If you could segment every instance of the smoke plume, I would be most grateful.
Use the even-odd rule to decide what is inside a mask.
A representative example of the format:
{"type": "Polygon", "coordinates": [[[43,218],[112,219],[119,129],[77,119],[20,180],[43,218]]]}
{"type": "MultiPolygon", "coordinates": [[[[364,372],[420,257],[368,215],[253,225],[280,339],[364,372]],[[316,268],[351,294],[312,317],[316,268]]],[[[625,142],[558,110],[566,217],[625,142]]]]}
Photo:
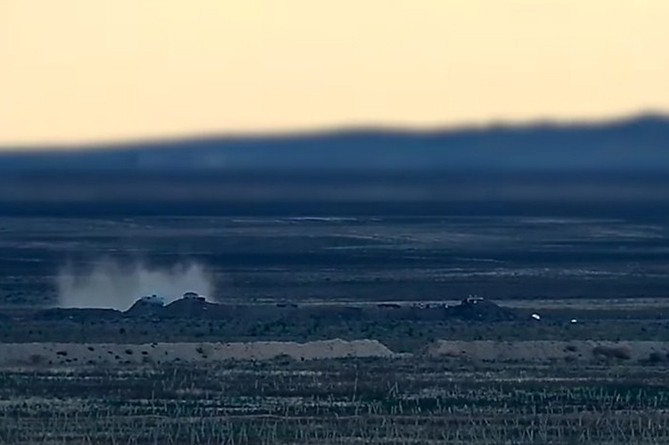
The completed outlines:
{"type": "Polygon", "coordinates": [[[105,260],[97,263],[92,267],[84,271],[77,270],[71,265],[63,267],[57,275],[56,282],[60,307],[97,308],[109,308],[126,310],[140,297],[154,294],[163,297],[167,304],[181,297],[185,292],[192,291],[209,298],[214,292],[213,280],[204,266],[196,262],[180,263],[170,267],[152,267],[140,261],[127,263],[111,260],[105,260]]]}

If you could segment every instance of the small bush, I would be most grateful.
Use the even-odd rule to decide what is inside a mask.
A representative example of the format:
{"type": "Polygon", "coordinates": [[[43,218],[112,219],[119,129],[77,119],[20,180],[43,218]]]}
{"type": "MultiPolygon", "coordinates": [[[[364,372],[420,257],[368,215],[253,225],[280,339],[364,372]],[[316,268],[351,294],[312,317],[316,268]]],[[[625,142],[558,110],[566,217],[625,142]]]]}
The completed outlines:
{"type": "Polygon", "coordinates": [[[595,357],[599,359],[606,359],[627,360],[631,359],[631,353],[630,349],[624,346],[605,346],[601,345],[594,348],[592,352],[595,357]]]}
{"type": "Polygon", "coordinates": [[[38,354],[31,354],[29,358],[29,362],[33,365],[38,365],[43,363],[44,359],[44,358],[42,355],[38,354]]]}
{"type": "Polygon", "coordinates": [[[648,358],[647,361],[649,364],[656,364],[660,363],[664,361],[665,357],[664,355],[658,352],[653,352],[651,353],[650,353],[648,358]]]}

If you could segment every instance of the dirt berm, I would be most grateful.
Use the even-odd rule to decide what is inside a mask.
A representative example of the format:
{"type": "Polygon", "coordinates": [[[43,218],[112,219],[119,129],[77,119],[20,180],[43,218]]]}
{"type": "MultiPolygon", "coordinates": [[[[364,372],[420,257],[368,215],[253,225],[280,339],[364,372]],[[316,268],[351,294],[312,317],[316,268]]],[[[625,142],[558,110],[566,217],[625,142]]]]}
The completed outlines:
{"type": "Polygon", "coordinates": [[[283,356],[298,360],[328,359],[354,357],[380,357],[389,358],[397,355],[377,340],[362,340],[346,341],[339,339],[303,343],[287,342],[213,343],[171,343],[131,344],[92,344],[70,343],[10,343],[0,344],[0,366],[33,365],[128,363],[158,363],[235,360],[267,360],[283,356]]]}
{"type": "Polygon", "coordinates": [[[440,340],[428,345],[422,353],[430,357],[454,358],[493,362],[539,362],[570,361],[599,362],[603,361],[628,362],[634,361],[641,362],[669,362],[669,342],[649,341],[623,341],[619,342],[605,341],[489,341],[452,341],[440,340]]]}

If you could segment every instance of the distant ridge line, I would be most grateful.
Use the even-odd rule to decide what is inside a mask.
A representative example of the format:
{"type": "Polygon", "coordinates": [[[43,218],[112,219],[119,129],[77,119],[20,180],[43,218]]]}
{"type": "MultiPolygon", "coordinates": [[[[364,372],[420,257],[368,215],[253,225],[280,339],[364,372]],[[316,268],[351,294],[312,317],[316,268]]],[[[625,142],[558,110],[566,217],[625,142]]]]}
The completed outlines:
{"type": "Polygon", "coordinates": [[[658,114],[646,114],[630,118],[598,122],[580,122],[574,123],[544,122],[518,125],[502,124],[454,129],[346,128],[316,132],[268,135],[200,136],[188,138],[83,145],[55,151],[47,147],[34,147],[0,152],[0,171],[57,170],[186,171],[253,170],[297,171],[333,170],[348,171],[490,170],[512,171],[541,170],[604,170],[619,171],[636,170],[669,171],[669,116],[658,114]]]}
{"type": "Polygon", "coordinates": [[[589,120],[576,120],[540,119],[524,122],[495,121],[479,124],[468,124],[455,126],[439,125],[428,127],[396,126],[390,125],[344,125],[318,129],[285,131],[274,131],[219,133],[214,132],[201,134],[181,135],[173,137],[142,137],[96,142],[87,142],[43,144],[0,145],[0,156],[10,153],[43,152],[68,152],[93,149],[107,150],[116,149],[134,149],[139,146],[159,146],[201,141],[255,141],[290,139],[308,139],[320,137],[334,137],[342,135],[359,135],[382,134],[402,136],[433,136],[453,134],[473,134],[494,131],[517,131],[575,129],[585,129],[648,122],[669,123],[669,113],[655,112],[648,112],[612,118],[589,120]]]}

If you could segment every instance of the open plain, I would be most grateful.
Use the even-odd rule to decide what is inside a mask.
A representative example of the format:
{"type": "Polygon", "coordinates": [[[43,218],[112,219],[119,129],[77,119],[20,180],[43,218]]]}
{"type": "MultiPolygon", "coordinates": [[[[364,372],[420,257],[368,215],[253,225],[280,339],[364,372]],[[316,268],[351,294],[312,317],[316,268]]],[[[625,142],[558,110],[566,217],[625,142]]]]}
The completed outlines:
{"type": "MultiPolygon", "coordinates": [[[[482,444],[660,444],[669,442],[669,301],[669,228],[663,198],[652,201],[604,203],[573,198],[564,202],[513,201],[347,202],[159,202],[34,202],[2,201],[0,220],[0,443],[7,444],[482,444]]],[[[428,186],[449,196],[449,184],[435,180],[428,186]]]]}

